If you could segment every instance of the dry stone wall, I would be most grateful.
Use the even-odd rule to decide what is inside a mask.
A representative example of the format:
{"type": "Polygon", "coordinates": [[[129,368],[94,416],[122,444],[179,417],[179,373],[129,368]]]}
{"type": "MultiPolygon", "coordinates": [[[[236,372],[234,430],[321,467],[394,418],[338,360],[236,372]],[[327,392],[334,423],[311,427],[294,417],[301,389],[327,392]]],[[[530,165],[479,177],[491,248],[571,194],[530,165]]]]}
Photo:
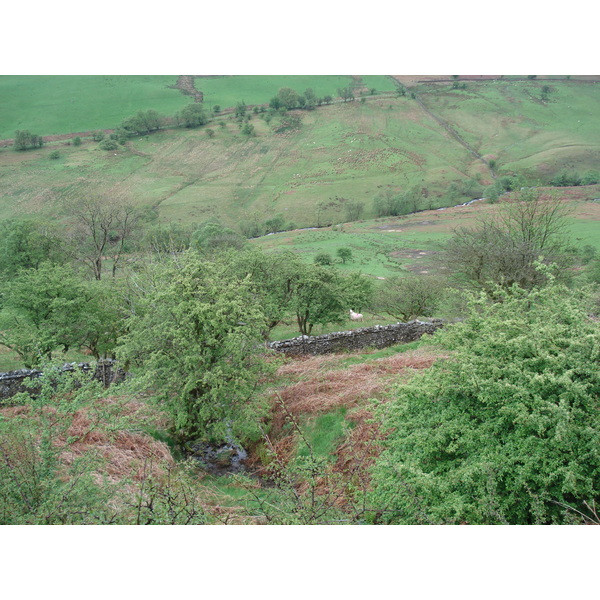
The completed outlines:
{"type": "MultiPolygon", "coordinates": [[[[86,363],[79,363],[65,364],[60,370],[62,373],[75,371],[77,369],[86,373],[90,373],[91,378],[102,382],[105,387],[115,382],[122,380],[125,376],[125,372],[117,367],[114,360],[109,359],[101,360],[94,364],[86,363]]],[[[36,379],[43,376],[43,372],[36,370],[21,369],[21,370],[0,373],[0,404],[4,403],[13,396],[19,392],[27,392],[31,393],[32,389],[22,385],[26,379],[36,379]]]]}
{"type": "Polygon", "coordinates": [[[435,319],[429,322],[413,321],[384,326],[376,326],[315,336],[302,336],[287,340],[269,343],[272,349],[289,355],[322,354],[357,350],[365,348],[384,348],[395,344],[412,342],[427,334],[432,334],[443,325],[443,321],[435,319]]]}

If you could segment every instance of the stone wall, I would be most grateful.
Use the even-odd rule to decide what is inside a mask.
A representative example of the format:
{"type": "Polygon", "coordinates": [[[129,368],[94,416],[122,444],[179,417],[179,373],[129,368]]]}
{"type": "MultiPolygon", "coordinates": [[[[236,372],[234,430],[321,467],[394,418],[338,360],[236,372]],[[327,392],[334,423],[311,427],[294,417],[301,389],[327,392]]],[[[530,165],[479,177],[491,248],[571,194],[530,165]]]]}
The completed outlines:
{"type": "MultiPolygon", "coordinates": [[[[86,363],[78,363],[65,364],[60,370],[62,373],[75,371],[77,369],[90,374],[91,378],[102,382],[105,387],[114,382],[122,380],[125,376],[125,373],[115,365],[115,361],[109,359],[101,360],[94,364],[86,363]]],[[[30,388],[25,387],[23,383],[25,379],[35,379],[43,376],[43,372],[36,370],[21,369],[15,371],[0,373],[0,404],[4,402],[19,392],[33,392],[30,388]]]]}
{"type": "Polygon", "coordinates": [[[365,348],[382,348],[401,343],[406,343],[417,340],[425,334],[431,334],[444,325],[441,320],[435,319],[430,322],[414,321],[384,326],[377,326],[361,328],[349,331],[338,332],[316,336],[302,336],[287,340],[271,342],[270,347],[275,350],[289,355],[320,354],[358,350],[365,348]]]}

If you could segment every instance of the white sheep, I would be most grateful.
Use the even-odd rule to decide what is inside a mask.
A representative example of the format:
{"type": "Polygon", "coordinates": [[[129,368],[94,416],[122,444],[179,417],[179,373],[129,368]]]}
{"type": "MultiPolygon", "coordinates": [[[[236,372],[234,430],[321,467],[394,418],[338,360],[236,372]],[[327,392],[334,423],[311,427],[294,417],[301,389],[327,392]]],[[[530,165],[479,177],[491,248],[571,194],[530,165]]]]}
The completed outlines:
{"type": "Polygon", "coordinates": [[[350,319],[354,321],[363,321],[363,316],[361,313],[357,313],[350,309],[350,319]]]}

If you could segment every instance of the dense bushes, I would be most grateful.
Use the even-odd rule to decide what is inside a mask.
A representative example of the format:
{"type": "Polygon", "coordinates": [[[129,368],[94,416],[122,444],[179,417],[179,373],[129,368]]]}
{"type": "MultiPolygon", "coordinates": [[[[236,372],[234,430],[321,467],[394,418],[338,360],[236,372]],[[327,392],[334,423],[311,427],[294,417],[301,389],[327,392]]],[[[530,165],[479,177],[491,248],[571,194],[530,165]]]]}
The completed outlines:
{"type": "Polygon", "coordinates": [[[389,404],[380,406],[379,413],[389,434],[386,447],[374,470],[372,502],[383,509],[378,518],[390,523],[445,523],[500,524],[567,523],[578,519],[577,511],[592,517],[587,506],[600,499],[600,377],[597,367],[600,350],[600,334],[597,324],[587,317],[589,297],[554,283],[541,290],[527,292],[515,286],[509,292],[496,289],[500,302],[490,303],[483,297],[473,297],[466,321],[446,328],[434,337],[436,345],[452,354],[406,384],[397,387],[389,404]]]}

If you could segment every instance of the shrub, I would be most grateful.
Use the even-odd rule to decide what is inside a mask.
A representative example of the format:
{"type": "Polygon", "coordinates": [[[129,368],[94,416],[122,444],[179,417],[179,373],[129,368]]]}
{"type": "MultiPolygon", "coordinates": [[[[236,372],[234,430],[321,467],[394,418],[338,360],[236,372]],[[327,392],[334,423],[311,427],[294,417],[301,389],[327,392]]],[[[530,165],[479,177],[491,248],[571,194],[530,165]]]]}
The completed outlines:
{"type": "Polygon", "coordinates": [[[331,265],[333,264],[333,260],[330,254],[328,253],[323,252],[316,255],[314,259],[314,263],[318,265],[326,266],[331,265]]]}
{"type": "Polygon", "coordinates": [[[118,148],[118,144],[116,140],[108,139],[104,139],[106,140],[101,141],[99,145],[100,148],[107,151],[112,151],[117,149],[118,148]]]}
{"type": "Polygon", "coordinates": [[[49,158],[53,160],[59,159],[60,157],[60,153],[58,150],[54,150],[49,154],[49,158]]]}
{"type": "Polygon", "coordinates": [[[76,146],[80,146],[82,143],[81,137],[77,136],[76,136],[73,141],[73,145],[76,146]]]}
{"type": "Polygon", "coordinates": [[[600,375],[597,368],[600,333],[597,325],[588,316],[590,292],[576,292],[554,283],[543,289],[528,292],[514,286],[510,292],[495,290],[502,302],[491,304],[481,296],[472,296],[468,318],[435,334],[432,341],[451,356],[396,389],[392,401],[378,409],[389,437],[373,472],[372,504],[382,508],[381,521],[392,523],[547,524],[572,522],[579,516],[589,514],[588,507],[600,499],[600,375]]]}

